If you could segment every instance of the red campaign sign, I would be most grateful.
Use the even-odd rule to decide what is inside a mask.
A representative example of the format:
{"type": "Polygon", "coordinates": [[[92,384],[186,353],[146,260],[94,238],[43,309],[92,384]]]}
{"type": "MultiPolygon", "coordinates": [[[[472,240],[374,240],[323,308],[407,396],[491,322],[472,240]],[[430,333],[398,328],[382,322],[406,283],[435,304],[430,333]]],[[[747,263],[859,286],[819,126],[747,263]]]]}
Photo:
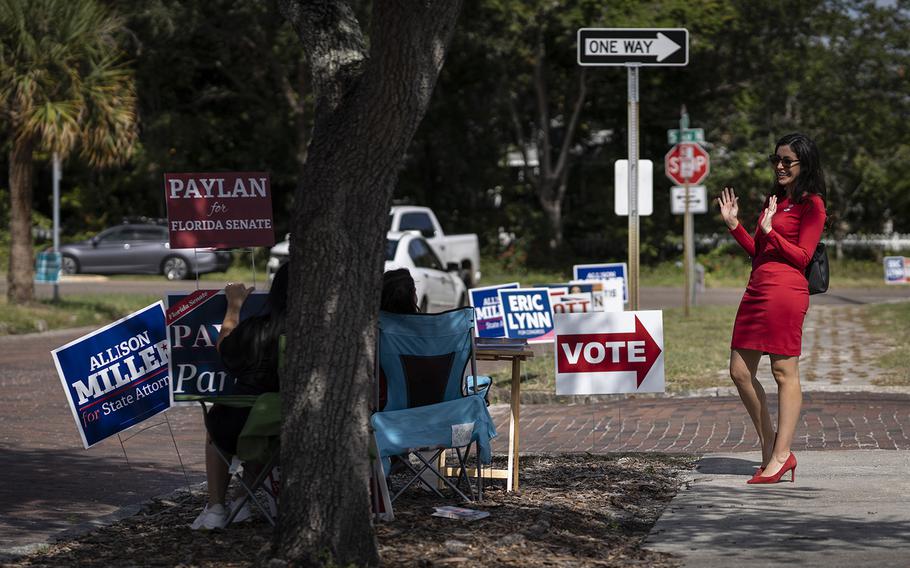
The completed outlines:
{"type": "Polygon", "coordinates": [[[706,178],[710,170],[710,161],[709,154],[698,143],[678,143],[665,155],[665,175],[678,185],[690,184],[697,185],[706,178]]]}
{"type": "Polygon", "coordinates": [[[170,248],[232,248],[274,245],[275,239],[272,211],[269,174],[262,172],[219,172],[215,173],[166,173],[164,177],[168,218],[170,248]]]}
{"type": "Polygon", "coordinates": [[[635,328],[633,332],[556,335],[557,371],[561,373],[600,373],[624,371],[632,371],[636,373],[637,385],[640,386],[662,351],[660,347],[636,315],[635,320],[635,328]]]}

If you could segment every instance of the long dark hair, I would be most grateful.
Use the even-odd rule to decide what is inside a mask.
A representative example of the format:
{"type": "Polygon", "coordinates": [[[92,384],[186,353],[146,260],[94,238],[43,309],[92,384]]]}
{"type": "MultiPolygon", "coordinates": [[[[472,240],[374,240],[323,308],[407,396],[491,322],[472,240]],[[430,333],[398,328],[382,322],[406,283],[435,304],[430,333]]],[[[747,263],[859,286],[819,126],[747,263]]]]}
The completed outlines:
{"type": "Polygon", "coordinates": [[[380,309],[388,312],[402,314],[415,313],[419,311],[416,302],[416,285],[409,271],[405,267],[384,273],[380,309]]]}
{"type": "MultiPolygon", "coordinates": [[[[796,155],[799,161],[800,172],[796,179],[796,184],[791,197],[793,202],[801,203],[805,194],[815,194],[825,199],[826,193],[826,185],[818,148],[812,139],[801,133],[792,133],[784,136],[777,141],[775,148],[775,153],[782,146],[787,145],[796,155]]],[[[780,199],[785,193],[785,189],[775,179],[774,192],[780,199]]]]}
{"type": "Polygon", "coordinates": [[[271,285],[266,303],[267,311],[247,319],[243,323],[248,323],[251,329],[250,352],[255,359],[260,360],[269,352],[277,349],[279,339],[286,329],[288,277],[288,263],[284,263],[276,272],[271,285]]]}

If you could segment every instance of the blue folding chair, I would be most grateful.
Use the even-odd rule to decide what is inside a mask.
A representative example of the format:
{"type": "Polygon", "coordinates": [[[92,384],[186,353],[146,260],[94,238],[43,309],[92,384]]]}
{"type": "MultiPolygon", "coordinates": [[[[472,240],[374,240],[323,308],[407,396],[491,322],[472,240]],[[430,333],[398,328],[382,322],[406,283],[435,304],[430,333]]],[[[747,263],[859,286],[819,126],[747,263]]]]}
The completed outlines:
{"type": "MultiPolygon", "coordinates": [[[[473,338],[474,308],[462,308],[436,314],[396,314],[381,312],[379,319],[379,341],[376,389],[374,393],[374,409],[380,404],[380,376],[385,379],[385,405],[370,417],[385,475],[389,476],[391,456],[415,455],[422,464],[419,469],[412,466],[409,459],[401,460],[414,476],[391,498],[392,502],[428,470],[466,501],[473,500],[474,491],[468,478],[466,464],[472,444],[476,446],[477,470],[477,496],[482,499],[481,464],[490,464],[492,455],[490,440],[496,436],[496,430],[487,408],[486,391],[473,386],[484,381],[476,375],[473,338]],[[432,465],[446,449],[454,449],[459,461],[458,484],[453,483],[432,465]],[[471,370],[470,390],[478,393],[469,395],[464,373],[470,363],[471,370]],[[459,487],[464,481],[471,496],[465,495],[459,487]],[[418,452],[434,452],[429,460],[418,452]]],[[[436,488],[425,484],[440,497],[444,497],[436,488]]]]}

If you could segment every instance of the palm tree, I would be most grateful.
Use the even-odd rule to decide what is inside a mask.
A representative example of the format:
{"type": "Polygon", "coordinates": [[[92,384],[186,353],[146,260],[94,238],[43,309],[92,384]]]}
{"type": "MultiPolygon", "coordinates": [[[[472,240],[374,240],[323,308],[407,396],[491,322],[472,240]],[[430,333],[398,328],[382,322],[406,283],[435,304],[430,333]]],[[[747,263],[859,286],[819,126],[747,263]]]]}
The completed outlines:
{"type": "Polygon", "coordinates": [[[81,156],[94,168],[119,164],[130,156],[137,138],[136,96],[133,74],[124,64],[124,55],[117,41],[124,29],[123,21],[92,0],[0,0],[0,127],[9,137],[10,239],[11,243],[7,297],[10,303],[28,302],[34,298],[31,223],[33,152],[37,150],[57,153],[63,158],[78,148],[81,156]]]}

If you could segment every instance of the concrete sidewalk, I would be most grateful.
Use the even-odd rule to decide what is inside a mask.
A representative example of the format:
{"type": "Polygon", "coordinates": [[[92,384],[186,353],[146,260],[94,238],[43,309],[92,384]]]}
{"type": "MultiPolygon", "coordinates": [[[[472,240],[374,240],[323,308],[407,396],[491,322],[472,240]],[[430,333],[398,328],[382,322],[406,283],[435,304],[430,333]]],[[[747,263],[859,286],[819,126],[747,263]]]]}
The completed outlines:
{"type": "Polygon", "coordinates": [[[859,566],[904,567],[910,565],[910,483],[910,451],[862,451],[799,452],[796,483],[783,482],[775,485],[751,486],[745,483],[760,461],[760,453],[710,454],[700,460],[687,485],[678,493],[652,530],[644,548],[680,556],[687,567],[707,568],[789,566],[834,568],[859,566]]]}

